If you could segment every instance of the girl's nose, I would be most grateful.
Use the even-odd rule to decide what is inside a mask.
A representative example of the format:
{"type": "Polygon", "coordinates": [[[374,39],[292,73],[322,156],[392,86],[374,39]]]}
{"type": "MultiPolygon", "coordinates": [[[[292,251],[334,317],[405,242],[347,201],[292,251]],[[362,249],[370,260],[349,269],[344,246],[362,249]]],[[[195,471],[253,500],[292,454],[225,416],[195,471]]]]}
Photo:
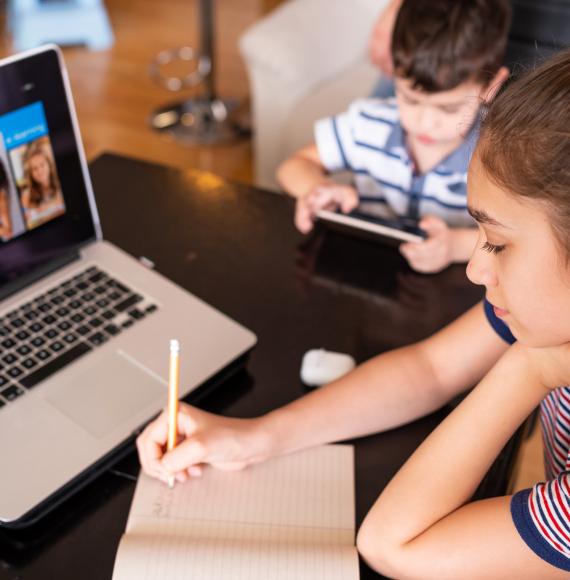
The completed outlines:
{"type": "Polygon", "coordinates": [[[482,247],[479,239],[477,245],[467,265],[466,273],[469,280],[475,284],[490,287],[497,285],[497,277],[494,265],[495,257],[491,254],[490,254],[481,248],[482,247]]]}

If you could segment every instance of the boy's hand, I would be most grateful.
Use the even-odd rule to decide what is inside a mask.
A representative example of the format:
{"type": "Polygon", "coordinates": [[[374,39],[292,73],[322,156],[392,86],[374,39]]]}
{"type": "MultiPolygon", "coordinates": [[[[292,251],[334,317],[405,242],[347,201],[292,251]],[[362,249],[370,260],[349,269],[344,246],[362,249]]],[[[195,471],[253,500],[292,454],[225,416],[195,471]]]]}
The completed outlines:
{"type": "Polygon", "coordinates": [[[436,273],[444,269],[453,262],[454,250],[453,246],[454,242],[453,230],[440,218],[435,216],[426,216],[419,222],[419,227],[426,231],[428,237],[425,241],[419,242],[408,242],[400,246],[400,251],[414,270],[425,273],[436,273]]]}
{"type": "Polygon", "coordinates": [[[235,419],[214,415],[180,402],[178,418],[179,443],[173,451],[165,453],[168,428],[167,412],[163,412],[158,418],[148,425],[136,441],[139,457],[143,471],[148,475],[167,482],[170,475],[175,475],[177,480],[182,482],[193,476],[201,476],[202,464],[209,464],[222,470],[238,470],[263,459],[261,452],[263,438],[255,431],[256,419],[235,419]]]}
{"type": "Polygon", "coordinates": [[[339,206],[344,213],[348,213],[357,207],[359,202],[358,195],[354,187],[351,186],[332,183],[318,185],[305,196],[298,199],[296,204],[295,219],[295,226],[303,233],[307,233],[313,228],[313,224],[316,214],[320,210],[336,210],[339,206]]]}

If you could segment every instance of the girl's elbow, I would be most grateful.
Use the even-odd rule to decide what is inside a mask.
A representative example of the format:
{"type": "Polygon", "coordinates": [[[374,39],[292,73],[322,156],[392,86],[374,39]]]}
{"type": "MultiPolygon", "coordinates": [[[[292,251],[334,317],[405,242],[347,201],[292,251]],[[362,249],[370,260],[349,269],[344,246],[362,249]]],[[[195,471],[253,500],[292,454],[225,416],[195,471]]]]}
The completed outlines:
{"type": "Polygon", "coordinates": [[[388,535],[365,520],[358,532],[356,542],[357,549],[359,553],[368,566],[380,574],[390,577],[398,576],[398,569],[399,553],[398,546],[389,540],[388,535]]]}

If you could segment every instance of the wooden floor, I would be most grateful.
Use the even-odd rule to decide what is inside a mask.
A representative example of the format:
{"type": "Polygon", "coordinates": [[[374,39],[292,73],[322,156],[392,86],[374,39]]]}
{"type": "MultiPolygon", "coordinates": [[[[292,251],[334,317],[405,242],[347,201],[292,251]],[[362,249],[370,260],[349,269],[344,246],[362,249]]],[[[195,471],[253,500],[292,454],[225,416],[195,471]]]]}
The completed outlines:
{"type": "MultiPolygon", "coordinates": [[[[66,49],[65,53],[87,155],[90,160],[103,151],[112,151],[182,168],[198,168],[208,170],[228,178],[252,182],[252,151],[249,140],[234,145],[219,147],[186,147],[154,132],[148,127],[148,116],[153,109],[168,102],[192,96],[192,90],[175,95],[155,85],[149,77],[148,66],[155,54],[162,49],[189,44],[198,46],[197,0],[105,0],[115,35],[115,45],[107,51],[90,52],[83,48],[66,49]]],[[[248,96],[247,76],[237,48],[238,38],[247,27],[280,0],[216,0],[217,87],[221,96],[246,100],[248,96]]],[[[541,437],[539,427],[524,447],[514,488],[519,490],[543,478],[541,437]]],[[[5,33],[0,41],[0,54],[12,53],[9,36],[5,33]]]]}
{"type": "MultiPolygon", "coordinates": [[[[199,46],[197,0],[107,0],[106,4],[115,36],[115,45],[107,51],[91,52],[83,48],[69,48],[64,51],[87,155],[90,160],[103,151],[113,151],[184,168],[194,167],[210,170],[227,177],[250,182],[252,177],[251,145],[248,139],[232,146],[214,147],[187,147],[151,130],[148,124],[149,113],[156,107],[197,94],[195,89],[172,93],[156,85],[149,77],[149,63],[160,50],[186,45],[199,46]]],[[[244,30],[267,10],[270,2],[258,0],[217,0],[215,17],[217,66],[216,84],[220,95],[242,100],[247,98],[248,88],[247,76],[237,48],[237,40],[244,30]]],[[[12,52],[9,36],[4,33],[0,47],[2,55],[12,52]]]]}

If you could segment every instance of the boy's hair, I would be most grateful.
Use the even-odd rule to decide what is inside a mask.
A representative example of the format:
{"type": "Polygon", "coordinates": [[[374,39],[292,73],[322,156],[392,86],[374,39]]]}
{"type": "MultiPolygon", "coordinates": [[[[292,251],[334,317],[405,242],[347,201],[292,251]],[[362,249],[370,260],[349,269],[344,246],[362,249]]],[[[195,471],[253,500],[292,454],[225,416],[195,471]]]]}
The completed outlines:
{"type": "Polygon", "coordinates": [[[404,0],[397,17],[392,38],[392,55],[396,75],[413,81],[413,88],[432,93],[450,90],[469,80],[489,84],[502,65],[511,17],[510,0],[404,0]]]}
{"type": "Polygon", "coordinates": [[[565,50],[546,61],[539,67],[505,86],[490,106],[483,120],[478,144],[475,152],[489,178],[498,186],[516,196],[544,201],[556,237],[570,260],[570,50],[565,50]]]}

